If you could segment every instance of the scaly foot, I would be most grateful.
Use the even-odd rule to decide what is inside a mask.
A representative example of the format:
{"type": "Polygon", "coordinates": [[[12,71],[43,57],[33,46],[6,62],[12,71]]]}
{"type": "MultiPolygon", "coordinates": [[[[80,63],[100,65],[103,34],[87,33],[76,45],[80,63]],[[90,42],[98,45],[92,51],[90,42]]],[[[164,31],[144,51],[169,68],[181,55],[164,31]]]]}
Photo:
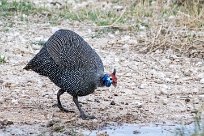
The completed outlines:
{"type": "Polygon", "coordinates": [[[82,114],[79,116],[84,120],[95,119],[96,117],[92,115],[88,115],[82,114]]]}

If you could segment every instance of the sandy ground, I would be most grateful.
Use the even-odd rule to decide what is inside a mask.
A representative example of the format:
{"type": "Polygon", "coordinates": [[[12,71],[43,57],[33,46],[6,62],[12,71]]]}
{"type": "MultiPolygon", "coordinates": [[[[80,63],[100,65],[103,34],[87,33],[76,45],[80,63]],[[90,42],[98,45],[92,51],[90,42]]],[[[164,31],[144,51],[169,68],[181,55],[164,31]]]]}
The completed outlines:
{"type": "MultiPolygon", "coordinates": [[[[0,127],[2,131],[11,124],[23,126],[28,125],[33,126],[32,133],[44,132],[44,128],[58,131],[65,127],[71,129],[81,128],[84,129],[97,129],[113,122],[120,123],[188,123],[192,122],[196,112],[201,110],[204,99],[204,84],[202,81],[204,78],[204,60],[201,58],[191,58],[175,55],[174,51],[168,50],[163,53],[159,51],[149,54],[139,54],[136,49],[138,43],[135,36],[123,33],[114,33],[102,34],[100,37],[96,36],[97,32],[94,27],[80,23],[61,22],[61,24],[54,26],[48,23],[34,22],[19,22],[18,18],[13,21],[13,27],[8,27],[6,31],[0,31],[0,50],[6,57],[6,63],[0,65],[0,127]],[[74,31],[81,35],[97,52],[102,58],[106,71],[110,72],[115,68],[117,69],[118,83],[118,87],[102,88],[98,88],[93,94],[79,98],[83,109],[89,114],[95,115],[97,119],[91,120],[83,120],[78,117],[79,113],[69,94],[62,95],[62,102],[65,107],[75,111],[75,113],[62,113],[56,106],[56,94],[59,88],[54,85],[48,78],[41,76],[34,72],[22,70],[23,68],[30,59],[40,50],[41,46],[33,44],[33,42],[43,41],[50,37],[58,28],[66,28],[74,31]],[[50,127],[58,121],[58,129],[50,127]],[[35,130],[35,126],[40,129],[35,130]]],[[[7,22],[2,19],[0,29],[5,30],[4,26],[7,22]]]]}

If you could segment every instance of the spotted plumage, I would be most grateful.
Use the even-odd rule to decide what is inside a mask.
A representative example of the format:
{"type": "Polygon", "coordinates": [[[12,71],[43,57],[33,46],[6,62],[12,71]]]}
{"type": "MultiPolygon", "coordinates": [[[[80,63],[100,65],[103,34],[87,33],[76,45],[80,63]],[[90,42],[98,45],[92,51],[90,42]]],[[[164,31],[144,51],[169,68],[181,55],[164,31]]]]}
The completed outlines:
{"type": "Polygon", "coordinates": [[[84,96],[94,92],[97,87],[107,86],[108,88],[112,84],[115,86],[117,83],[117,79],[115,75],[116,71],[114,70],[113,74],[108,74],[104,73],[104,67],[102,61],[98,55],[89,45],[83,38],[74,32],[69,30],[64,30],[62,29],[55,32],[48,40],[38,54],[36,54],[34,58],[28,63],[24,69],[28,70],[30,69],[40,74],[41,75],[46,76],[59,87],[62,88],[57,92],[58,107],[63,111],[69,111],[62,107],[60,100],[60,95],[66,92],[73,96],[73,100],[80,112],[80,118],[85,119],[94,118],[93,116],[89,116],[84,114],[78,103],[78,96],[84,96]]]}

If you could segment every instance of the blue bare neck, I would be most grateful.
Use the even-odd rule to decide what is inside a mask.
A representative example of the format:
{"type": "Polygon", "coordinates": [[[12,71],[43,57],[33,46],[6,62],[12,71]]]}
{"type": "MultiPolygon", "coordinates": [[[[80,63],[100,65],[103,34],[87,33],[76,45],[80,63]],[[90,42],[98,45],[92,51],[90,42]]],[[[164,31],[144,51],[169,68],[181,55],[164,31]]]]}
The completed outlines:
{"type": "Polygon", "coordinates": [[[110,87],[112,83],[112,81],[109,75],[107,74],[105,74],[102,78],[103,83],[106,87],[110,87]]]}

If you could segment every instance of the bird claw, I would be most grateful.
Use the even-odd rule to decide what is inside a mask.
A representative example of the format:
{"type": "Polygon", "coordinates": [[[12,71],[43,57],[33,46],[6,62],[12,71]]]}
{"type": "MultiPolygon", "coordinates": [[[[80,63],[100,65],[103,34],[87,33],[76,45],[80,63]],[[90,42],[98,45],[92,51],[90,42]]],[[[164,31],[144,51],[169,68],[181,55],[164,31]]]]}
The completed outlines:
{"type": "Polygon", "coordinates": [[[69,110],[64,108],[59,109],[63,112],[68,113],[69,112],[70,113],[74,113],[74,111],[73,110],[69,110]]]}
{"type": "Polygon", "coordinates": [[[83,114],[79,116],[84,120],[95,119],[96,117],[92,115],[87,115],[83,114]]]}

